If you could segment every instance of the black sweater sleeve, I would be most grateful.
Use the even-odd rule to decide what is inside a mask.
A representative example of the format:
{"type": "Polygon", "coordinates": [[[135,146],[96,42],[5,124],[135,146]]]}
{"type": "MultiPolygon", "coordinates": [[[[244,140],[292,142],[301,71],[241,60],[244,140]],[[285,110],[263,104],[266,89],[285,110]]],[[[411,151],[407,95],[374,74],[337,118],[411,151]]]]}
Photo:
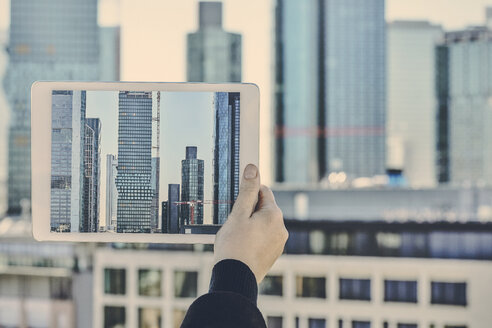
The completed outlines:
{"type": "Polygon", "coordinates": [[[181,327],[186,328],[196,327],[205,328],[224,328],[228,327],[249,328],[267,328],[262,315],[256,305],[258,290],[255,276],[248,266],[239,261],[227,259],[219,262],[213,268],[209,291],[210,292],[200,297],[192,303],[186,314],[181,327]]]}

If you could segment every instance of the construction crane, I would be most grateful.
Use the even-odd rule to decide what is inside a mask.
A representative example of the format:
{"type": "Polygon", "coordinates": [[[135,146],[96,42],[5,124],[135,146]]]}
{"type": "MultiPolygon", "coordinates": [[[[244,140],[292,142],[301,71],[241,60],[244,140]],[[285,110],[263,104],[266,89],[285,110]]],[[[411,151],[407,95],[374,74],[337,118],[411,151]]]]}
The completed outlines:
{"type": "Polygon", "coordinates": [[[195,207],[200,204],[231,204],[234,202],[230,201],[209,200],[192,200],[188,201],[179,201],[173,202],[174,204],[179,205],[189,205],[190,211],[190,224],[195,224],[194,219],[195,207]]]}

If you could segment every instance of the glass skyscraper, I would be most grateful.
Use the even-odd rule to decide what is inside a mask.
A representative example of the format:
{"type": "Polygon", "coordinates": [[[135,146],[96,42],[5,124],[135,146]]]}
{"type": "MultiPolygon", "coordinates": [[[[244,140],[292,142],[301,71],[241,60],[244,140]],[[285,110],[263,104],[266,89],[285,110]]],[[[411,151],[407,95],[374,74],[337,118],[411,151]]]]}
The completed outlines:
{"type": "Polygon", "coordinates": [[[82,205],[83,209],[80,231],[85,232],[98,232],[99,228],[100,196],[100,167],[101,161],[100,157],[101,149],[101,121],[97,118],[85,118],[85,131],[84,152],[83,156],[84,164],[83,196],[84,202],[82,205]]]}
{"type": "Polygon", "coordinates": [[[444,43],[437,48],[438,68],[437,72],[438,86],[437,94],[439,102],[438,159],[440,182],[447,182],[458,185],[472,185],[479,184],[492,185],[492,130],[492,106],[491,102],[492,92],[492,42],[491,31],[486,27],[474,27],[465,30],[446,33],[444,43]]]}
{"type": "Polygon", "coordinates": [[[97,0],[80,1],[76,0],[46,0],[41,3],[29,0],[17,0],[10,3],[11,12],[10,39],[8,47],[9,61],[4,80],[5,89],[11,112],[11,117],[8,135],[8,212],[14,214],[20,212],[20,200],[25,199],[30,200],[31,195],[30,150],[30,86],[36,80],[94,80],[98,78],[99,45],[97,19],[97,0]]]}
{"type": "Polygon", "coordinates": [[[214,203],[214,215],[213,220],[214,224],[223,224],[227,219],[239,191],[239,159],[240,117],[240,93],[235,93],[219,92],[214,94],[215,117],[214,142],[214,173],[213,177],[214,203]]]}
{"type": "Polygon", "coordinates": [[[113,154],[107,154],[106,157],[106,226],[111,230],[116,230],[117,214],[117,204],[118,194],[116,186],[117,166],[117,160],[113,154]]]}
{"type": "Polygon", "coordinates": [[[176,234],[181,232],[182,226],[180,219],[180,204],[178,204],[180,201],[180,184],[168,184],[168,198],[167,205],[165,209],[163,207],[163,213],[166,212],[167,216],[167,222],[166,226],[167,230],[163,229],[162,232],[166,232],[176,234]]]}
{"type": "Polygon", "coordinates": [[[186,159],[182,160],[182,173],[181,196],[181,202],[195,202],[193,205],[189,204],[182,204],[181,209],[181,213],[182,219],[185,224],[203,224],[203,212],[204,190],[204,160],[197,159],[197,147],[188,146],[186,149],[186,159]],[[191,211],[193,211],[193,221],[191,215],[191,211]],[[203,203],[198,203],[200,201],[203,203]]]}
{"type": "Polygon", "coordinates": [[[187,77],[190,82],[241,82],[241,35],[224,31],[222,25],[222,2],[199,2],[199,28],[196,32],[188,34],[187,41],[187,77]]]}
{"type": "Polygon", "coordinates": [[[158,229],[159,209],[159,190],[160,168],[160,157],[152,157],[151,164],[152,168],[151,183],[152,192],[153,196],[152,198],[151,217],[151,229],[158,229]]]}
{"type": "Polygon", "coordinates": [[[70,232],[78,232],[84,212],[82,206],[84,202],[84,157],[86,97],[85,91],[53,91],[52,96],[52,138],[51,161],[51,201],[50,205],[51,213],[51,231],[70,232]]]}
{"type": "Polygon", "coordinates": [[[117,220],[117,232],[151,232],[151,211],[153,194],[151,181],[152,175],[151,153],[152,149],[152,92],[139,92],[119,91],[118,141],[118,167],[116,181],[118,193],[117,220]]]}
{"type": "Polygon", "coordinates": [[[386,108],[385,85],[386,46],[385,37],[384,0],[277,0],[276,23],[275,125],[277,158],[275,163],[276,181],[299,184],[316,183],[333,172],[345,172],[349,178],[366,177],[383,174],[385,170],[385,112],[386,108]]]}

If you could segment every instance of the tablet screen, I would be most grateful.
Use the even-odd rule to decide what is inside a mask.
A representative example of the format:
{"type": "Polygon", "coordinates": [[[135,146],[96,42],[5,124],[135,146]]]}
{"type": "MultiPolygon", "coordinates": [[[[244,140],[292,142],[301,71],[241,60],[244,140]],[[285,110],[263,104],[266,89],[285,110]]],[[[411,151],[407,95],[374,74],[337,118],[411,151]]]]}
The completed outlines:
{"type": "Polygon", "coordinates": [[[240,92],[206,92],[53,90],[51,96],[51,170],[50,203],[50,231],[60,233],[70,232],[107,234],[112,233],[131,233],[214,234],[226,220],[239,191],[240,173],[239,153],[240,149],[240,92]]]}

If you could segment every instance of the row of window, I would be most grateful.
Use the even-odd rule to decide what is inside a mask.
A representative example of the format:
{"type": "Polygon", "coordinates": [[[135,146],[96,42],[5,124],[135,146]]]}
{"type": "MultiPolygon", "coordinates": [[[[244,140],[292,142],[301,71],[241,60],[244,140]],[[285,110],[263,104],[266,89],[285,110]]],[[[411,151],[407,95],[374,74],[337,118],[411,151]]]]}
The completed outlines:
{"type": "MultiPolygon", "coordinates": [[[[344,321],[340,319],[337,326],[339,328],[343,328],[347,327],[354,328],[371,328],[371,321],[352,320],[344,323],[344,321]]],[[[267,316],[266,321],[268,328],[283,328],[284,324],[284,318],[281,316],[267,316]]],[[[307,318],[307,328],[324,328],[328,327],[327,322],[325,318],[307,318]]],[[[391,326],[385,321],[383,324],[383,328],[419,328],[418,324],[414,323],[406,323],[402,322],[395,325],[391,326]]],[[[466,326],[462,325],[445,325],[444,328],[466,328],[466,326]]],[[[300,318],[296,316],[294,326],[296,328],[300,327],[300,318]]],[[[428,328],[435,328],[435,324],[431,324],[428,328]]]]}
{"type": "MultiPolygon", "coordinates": [[[[156,269],[138,269],[138,295],[145,297],[161,297],[163,294],[162,275],[162,270],[156,269]]],[[[193,298],[197,296],[198,278],[198,272],[192,271],[175,271],[173,276],[174,280],[174,297],[179,298],[193,298]]],[[[121,295],[127,294],[126,269],[110,268],[104,268],[104,294],[121,295]]]]}
{"type": "MultiPolygon", "coordinates": [[[[467,306],[466,282],[433,282],[431,284],[431,304],[467,306]]],[[[393,302],[418,303],[418,298],[417,281],[389,280],[384,280],[384,302],[393,302]]],[[[371,279],[355,279],[339,278],[339,293],[338,298],[341,300],[352,300],[371,301],[371,279]]],[[[296,297],[301,298],[315,298],[326,299],[326,277],[314,277],[296,276],[296,297]]],[[[271,275],[266,277],[260,285],[260,293],[264,295],[277,296],[283,296],[283,276],[279,275],[271,275]]]]}

